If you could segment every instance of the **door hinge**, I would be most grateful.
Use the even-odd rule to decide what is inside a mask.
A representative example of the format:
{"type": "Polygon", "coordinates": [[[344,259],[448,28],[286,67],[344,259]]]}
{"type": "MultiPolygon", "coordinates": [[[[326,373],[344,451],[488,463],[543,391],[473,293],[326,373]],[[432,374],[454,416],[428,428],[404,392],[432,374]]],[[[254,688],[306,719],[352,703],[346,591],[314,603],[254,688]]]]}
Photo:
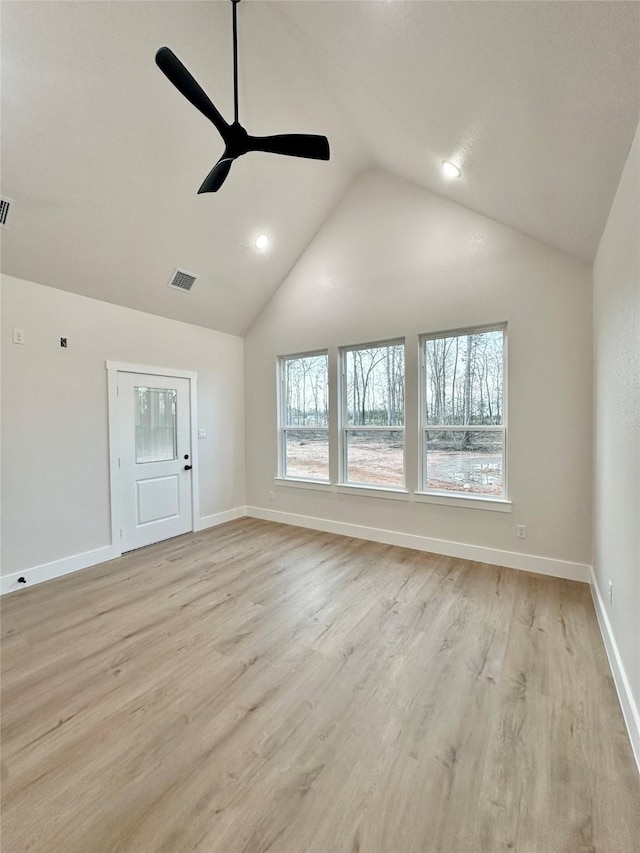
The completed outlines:
{"type": "Polygon", "coordinates": [[[118,385],[116,389],[117,392],[117,396],[119,396],[119,389],[118,385]]]}
{"type": "Polygon", "coordinates": [[[121,459],[122,458],[118,457],[118,466],[120,469],[121,465],[121,459]]]}
{"type": "Polygon", "coordinates": [[[124,530],[120,529],[120,539],[124,538],[123,537],[123,531],[124,530]]]}

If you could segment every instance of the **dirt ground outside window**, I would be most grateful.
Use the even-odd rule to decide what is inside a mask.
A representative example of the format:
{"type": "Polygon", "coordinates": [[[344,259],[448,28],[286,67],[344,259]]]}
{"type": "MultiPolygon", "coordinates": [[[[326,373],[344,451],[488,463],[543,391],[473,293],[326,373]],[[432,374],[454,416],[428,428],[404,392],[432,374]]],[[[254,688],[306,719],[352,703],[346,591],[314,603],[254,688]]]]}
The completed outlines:
{"type": "MultiPolygon", "coordinates": [[[[445,451],[433,450],[428,453],[427,464],[428,479],[427,488],[437,490],[497,496],[502,495],[502,455],[498,452],[477,450],[465,451],[445,451]]],[[[348,482],[404,488],[403,463],[403,450],[401,442],[367,436],[366,440],[350,440],[348,456],[348,482]]],[[[299,442],[290,442],[288,446],[287,463],[287,476],[316,479],[327,479],[327,442],[306,439],[299,442]]]]}

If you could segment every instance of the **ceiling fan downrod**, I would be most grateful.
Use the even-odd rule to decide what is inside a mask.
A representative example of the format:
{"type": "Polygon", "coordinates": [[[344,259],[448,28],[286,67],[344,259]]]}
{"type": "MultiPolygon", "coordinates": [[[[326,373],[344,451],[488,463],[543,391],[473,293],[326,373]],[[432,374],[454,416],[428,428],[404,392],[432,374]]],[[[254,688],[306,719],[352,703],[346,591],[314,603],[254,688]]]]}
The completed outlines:
{"type": "Polygon", "coordinates": [[[239,113],[238,106],[238,62],[237,39],[237,6],[240,0],[231,0],[233,14],[232,18],[233,32],[233,63],[234,85],[234,122],[238,124],[238,117],[239,113]]]}

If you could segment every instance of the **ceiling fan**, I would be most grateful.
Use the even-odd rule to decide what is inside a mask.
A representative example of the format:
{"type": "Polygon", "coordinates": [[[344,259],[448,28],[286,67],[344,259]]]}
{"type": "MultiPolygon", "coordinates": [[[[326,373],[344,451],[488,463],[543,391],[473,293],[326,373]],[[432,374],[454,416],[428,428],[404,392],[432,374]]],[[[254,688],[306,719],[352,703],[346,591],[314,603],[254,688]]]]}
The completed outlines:
{"type": "Polygon", "coordinates": [[[330,160],[329,140],[324,136],[304,134],[284,134],[269,136],[250,136],[238,120],[238,72],[237,49],[237,5],[241,0],[231,0],[233,11],[234,121],[229,125],[188,70],[168,47],[161,47],[156,54],[156,64],[179,91],[206,117],[210,120],[219,132],[225,144],[224,152],[198,190],[198,194],[218,191],[224,182],[235,159],[252,151],[258,151],[319,160],[330,160]]]}

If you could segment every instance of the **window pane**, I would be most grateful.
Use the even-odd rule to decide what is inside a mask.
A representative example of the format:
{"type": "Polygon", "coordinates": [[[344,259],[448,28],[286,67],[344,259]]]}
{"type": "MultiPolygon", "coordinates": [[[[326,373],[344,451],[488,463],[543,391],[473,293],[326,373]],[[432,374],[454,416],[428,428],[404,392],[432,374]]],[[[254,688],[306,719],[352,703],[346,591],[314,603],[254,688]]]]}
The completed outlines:
{"type": "Polygon", "coordinates": [[[328,426],[328,356],[325,354],[284,360],[285,382],[285,426],[328,426]]]}
{"type": "Polygon", "coordinates": [[[329,481],[329,463],[328,430],[285,430],[285,437],[286,444],[285,473],[286,477],[322,480],[329,481]]]}
{"type": "Polygon", "coordinates": [[[378,485],[404,488],[404,467],[403,446],[404,432],[400,430],[368,431],[346,430],[346,454],[347,482],[378,485]]]}
{"type": "Polygon", "coordinates": [[[501,425],[503,421],[503,356],[504,332],[499,330],[425,340],[426,410],[426,423],[448,425],[501,425]]]}
{"type": "Polygon", "coordinates": [[[172,460],[177,458],[176,445],[176,399],[177,393],[175,389],[161,389],[141,387],[134,387],[135,429],[136,464],[172,460]]]}
{"type": "Polygon", "coordinates": [[[404,345],[396,344],[346,351],[346,371],[347,425],[352,426],[374,426],[379,425],[404,426],[404,345]]]}
{"type": "Polygon", "coordinates": [[[467,494],[479,494],[497,496],[503,495],[503,431],[451,431],[427,430],[425,434],[425,488],[429,489],[461,492],[467,494]]]}

